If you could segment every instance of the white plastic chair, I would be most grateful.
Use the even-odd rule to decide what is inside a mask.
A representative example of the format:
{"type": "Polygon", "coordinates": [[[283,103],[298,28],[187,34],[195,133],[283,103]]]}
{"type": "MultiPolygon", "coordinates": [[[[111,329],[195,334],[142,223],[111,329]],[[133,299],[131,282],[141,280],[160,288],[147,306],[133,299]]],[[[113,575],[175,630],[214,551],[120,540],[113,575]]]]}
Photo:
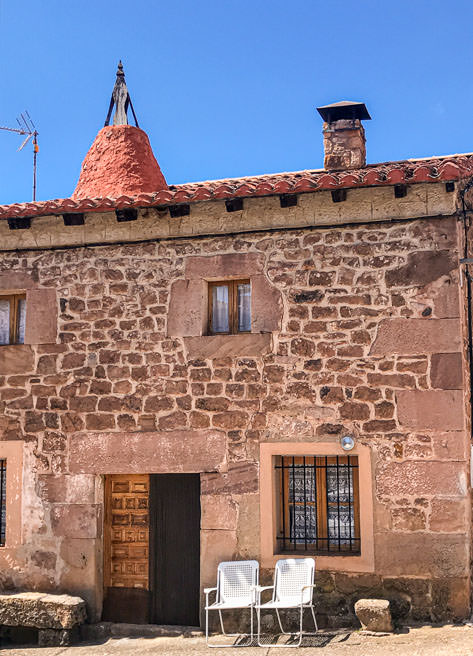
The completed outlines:
{"type": "Polygon", "coordinates": [[[256,600],[256,590],[259,580],[259,563],[253,559],[248,561],[233,561],[221,562],[218,567],[216,587],[204,589],[206,600],[205,608],[206,614],[206,642],[209,647],[219,647],[248,646],[252,642],[254,635],[253,611],[256,600]],[[225,634],[222,615],[222,609],[250,608],[251,619],[250,641],[244,644],[209,644],[208,626],[209,609],[218,611],[223,635],[234,637],[240,634],[225,634]],[[213,604],[209,604],[209,593],[216,591],[216,598],[213,604]]]}
{"type": "Polygon", "coordinates": [[[318,628],[313,605],[313,596],[315,568],[315,562],[313,558],[294,559],[282,559],[277,561],[275,569],[275,577],[273,586],[258,587],[256,608],[257,614],[257,631],[258,645],[266,647],[299,647],[302,641],[303,633],[303,608],[310,608],[315,627],[316,633],[305,633],[304,635],[316,635],[318,628]],[[300,620],[299,641],[294,644],[270,645],[261,643],[260,639],[261,623],[261,610],[275,609],[281,631],[284,635],[293,635],[289,632],[284,631],[279,613],[280,609],[290,609],[293,608],[300,608],[300,620]],[[273,589],[272,601],[261,603],[261,591],[273,589]]]}

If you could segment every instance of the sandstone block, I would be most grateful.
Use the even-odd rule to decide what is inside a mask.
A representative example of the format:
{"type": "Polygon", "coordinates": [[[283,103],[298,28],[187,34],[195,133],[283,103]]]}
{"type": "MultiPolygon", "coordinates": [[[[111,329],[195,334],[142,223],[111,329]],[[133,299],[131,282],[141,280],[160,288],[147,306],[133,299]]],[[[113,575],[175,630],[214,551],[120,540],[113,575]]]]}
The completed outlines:
{"type": "Polygon", "coordinates": [[[398,406],[398,418],[401,425],[413,429],[429,429],[439,431],[455,431],[464,429],[464,413],[463,394],[461,390],[427,390],[423,391],[413,390],[402,390],[395,392],[398,406]]]}
{"type": "Polygon", "coordinates": [[[466,475],[464,463],[456,462],[420,461],[408,460],[403,462],[390,462],[379,468],[376,477],[378,494],[383,495],[431,495],[460,496],[466,493],[466,475]]]}
{"type": "Polygon", "coordinates": [[[459,497],[450,499],[438,498],[432,499],[431,506],[431,510],[429,524],[430,530],[435,532],[454,533],[465,533],[468,531],[467,508],[466,499],[459,497]]]}
{"type": "Polygon", "coordinates": [[[461,353],[437,353],[432,355],[431,360],[431,384],[433,388],[448,389],[462,389],[463,383],[463,375],[462,358],[461,353]]]}
{"type": "Polygon", "coordinates": [[[42,288],[44,289],[27,289],[26,300],[25,344],[42,344],[55,343],[57,334],[57,306],[56,289],[42,288]]]}
{"type": "Polygon", "coordinates": [[[215,430],[172,430],[164,432],[118,433],[76,433],[70,437],[69,468],[72,473],[141,473],[145,471],[152,473],[169,473],[214,471],[222,465],[226,456],[226,442],[225,435],[215,430]]]}
{"type": "Polygon", "coordinates": [[[271,351],[271,336],[269,333],[261,334],[253,334],[229,335],[212,335],[197,337],[185,337],[184,341],[189,357],[194,358],[215,359],[230,356],[261,356],[271,351]]]}
{"type": "Polygon", "coordinates": [[[407,264],[396,269],[392,270],[386,272],[386,282],[388,287],[399,286],[418,286],[430,283],[447,274],[457,266],[457,259],[455,253],[448,250],[441,251],[420,251],[408,254],[407,260],[407,264]]]}
{"type": "Polygon", "coordinates": [[[229,465],[227,472],[202,474],[201,479],[201,495],[212,494],[239,494],[257,492],[259,488],[258,483],[258,468],[256,464],[250,463],[237,463],[229,465]]]}
{"type": "Polygon", "coordinates": [[[79,538],[96,538],[98,535],[98,507],[93,505],[83,504],[55,504],[51,510],[51,524],[54,535],[62,537],[79,538]]]}
{"type": "Polygon", "coordinates": [[[465,535],[416,532],[412,533],[386,532],[378,535],[376,541],[376,572],[382,575],[392,577],[405,577],[409,576],[430,578],[460,578],[469,576],[469,558],[468,541],[465,535]]]}
{"type": "Polygon", "coordinates": [[[462,460],[466,458],[467,446],[469,450],[469,437],[467,436],[465,431],[454,431],[450,432],[435,432],[431,437],[434,457],[445,460],[462,460]]]}
{"type": "Polygon", "coordinates": [[[75,626],[83,623],[87,616],[85,603],[81,598],[68,595],[56,595],[37,592],[25,592],[10,594],[0,594],[0,625],[29,627],[41,629],[54,629],[58,630],[71,629],[75,626]]]}
{"type": "Polygon", "coordinates": [[[215,585],[218,564],[222,561],[234,559],[237,547],[237,542],[236,531],[224,530],[201,530],[201,583],[205,586],[215,585]]]}
{"type": "Polygon", "coordinates": [[[355,612],[362,626],[363,630],[378,632],[391,632],[393,628],[390,609],[390,604],[388,600],[374,599],[360,599],[354,604],[355,612]]]}
{"type": "Polygon", "coordinates": [[[264,259],[262,255],[254,253],[230,253],[230,254],[207,256],[196,256],[187,258],[185,273],[186,279],[201,279],[205,280],[210,275],[215,279],[223,279],[227,277],[237,277],[246,278],[262,273],[264,263],[264,259]]]}
{"type": "Polygon", "coordinates": [[[236,530],[237,527],[238,517],[238,508],[236,503],[230,495],[202,495],[201,500],[202,506],[201,529],[236,530]]]}
{"type": "Polygon", "coordinates": [[[413,319],[395,318],[382,320],[378,327],[377,335],[370,351],[370,355],[391,355],[395,353],[406,355],[433,353],[449,353],[461,351],[460,324],[457,319],[413,319]]]}
{"type": "Polygon", "coordinates": [[[204,319],[203,312],[206,305],[204,301],[204,296],[205,292],[203,280],[177,280],[172,284],[169,310],[167,326],[167,332],[168,336],[201,336],[204,328],[204,319]]]}
{"type": "Polygon", "coordinates": [[[34,353],[30,346],[17,344],[19,345],[6,345],[1,347],[0,352],[0,375],[22,374],[33,371],[34,363],[34,353]]]}

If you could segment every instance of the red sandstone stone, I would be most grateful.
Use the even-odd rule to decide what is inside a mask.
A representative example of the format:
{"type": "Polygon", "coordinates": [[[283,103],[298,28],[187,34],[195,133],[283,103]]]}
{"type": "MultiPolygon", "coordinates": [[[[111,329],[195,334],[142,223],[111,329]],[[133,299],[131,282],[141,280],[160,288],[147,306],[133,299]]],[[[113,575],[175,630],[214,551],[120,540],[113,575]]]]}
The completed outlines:
{"type": "Polygon", "coordinates": [[[77,186],[72,196],[75,199],[132,196],[145,192],[151,193],[167,188],[167,184],[151,149],[147,135],[139,128],[129,125],[105,126],[100,130],[84,160],[77,186]]]}
{"type": "Polygon", "coordinates": [[[22,345],[13,345],[9,346],[1,346],[0,351],[0,374],[18,374],[33,371],[34,361],[34,355],[30,346],[22,345]]]}
{"type": "Polygon", "coordinates": [[[51,515],[51,523],[54,535],[62,537],[77,538],[97,538],[97,506],[93,505],[77,504],[56,504],[52,506],[51,515]]]}
{"type": "Polygon", "coordinates": [[[432,387],[444,389],[462,389],[463,383],[463,375],[462,358],[461,353],[438,353],[431,356],[431,370],[430,374],[432,387]]]}
{"type": "Polygon", "coordinates": [[[345,419],[349,419],[360,420],[368,419],[370,415],[369,407],[365,404],[361,403],[350,402],[346,402],[340,406],[340,416],[345,419]]]}
{"type": "Polygon", "coordinates": [[[25,343],[26,344],[42,344],[55,343],[57,334],[57,296],[56,289],[40,288],[27,290],[26,299],[25,343]]]}
{"type": "Polygon", "coordinates": [[[381,467],[377,475],[377,482],[378,494],[383,495],[431,495],[458,496],[462,495],[466,484],[464,463],[455,462],[420,461],[406,461],[402,462],[390,462],[381,467]]]}
{"type": "Polygon", "coordinates": [[[396,353],[407,355],[411,354],[444,353],[459,351],[461,347],[460,332],[460,325],[457,319],[397,319],[384,319],[379,325],[376,339],[370,351],[370,355],[389,355],[396,353]]]}
{"type": "Polygon", "coordinates": [[[427,533],[397,533],[387,532],[379,534],[377,538],[376,561],[376,570],[378,574],[394,577],[421,576],[428,578],[454,577],[463,576],[469,569],[469,562],[467,536],[461,535],[442,535],[438,534],[434,537],[427,533]]]}
{"type": "Polygon", "coordinates": [[[401,426],[413,429],[430,429],[438,431],[450,431],[462,430],[464,426],[463,397],[462,391],[453,390],[419,391],[415,390],[409,391],[396,391],[396,398],[398,406],[398,416],[401,426]]]}
{"type": "Polygon", "coordinates": [[[409,532],[425,530],[426,526],[426,520],[425,513],[421,508],[395,508],[392,510],[393,528],[396,530],[409,532]]]}
{"type": "Polygon", "coordinates": [[[214,471],[224,463],[226,455],[226,439],[224,434],[214,430],[178,430],[163,432],[120,433],[76,433],[70,437],[70,469],[72,473],[95,473],[99,474],[114,473],[158,473],[203,472],[214,471]]]}
{"type": "Polygon", "coordinates": [[[429,523],[429,529],[436,532],[453,533],[459,532],[464,534],[468,529],[467,508],[466,500],[463,498],[449,499],[433,498],[431,504],[431,509],[429,523]]]}

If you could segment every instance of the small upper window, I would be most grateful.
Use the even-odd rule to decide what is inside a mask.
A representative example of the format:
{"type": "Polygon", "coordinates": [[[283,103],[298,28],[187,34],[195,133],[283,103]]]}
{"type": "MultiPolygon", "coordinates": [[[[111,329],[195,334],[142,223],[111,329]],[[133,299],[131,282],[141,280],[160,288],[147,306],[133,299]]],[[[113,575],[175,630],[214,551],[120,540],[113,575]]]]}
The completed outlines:
{"type": "Polygon", "coordinates": [[[23,344],[25,335],[26,298],[25,295],[0,295],[0,345],[17,344],[23,344]]]}
{"type": "Polygon", "coordinates": [[[234,334],[247,332],[251,332],[251,286],[249,280],[229,280],[231,281],[213,282],[209,282],[209,334],[234,334]]]}

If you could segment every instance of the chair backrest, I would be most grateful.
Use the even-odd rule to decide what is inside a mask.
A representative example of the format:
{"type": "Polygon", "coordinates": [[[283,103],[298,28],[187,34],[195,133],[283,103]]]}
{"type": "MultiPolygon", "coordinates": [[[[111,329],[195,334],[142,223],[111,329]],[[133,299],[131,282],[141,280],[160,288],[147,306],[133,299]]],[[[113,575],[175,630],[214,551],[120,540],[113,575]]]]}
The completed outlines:
{"type": "MultiPolygon", "coordinates": [[[[314,583],[315,567],[315,560],[311,558],[294,559],[282,559],[277,561],[275,569],[275,575],[273,600],[279,602],[300,603],[303,585],[311,585],[314,583]]],[[[313,594],[313,590],[309,588],[304,591],[302,599],[303,603],[310,603],[313,594]]]]}
{"type": "Polygon", "coordinates": [[[258,561],[252,560],[247,561],[233,561],[221,562],[218,567],[217,582],[217,602],[231,602],[246,604],[251,603],[253,597],[252,586],[258,585],[259,573],[259,565],[258,561]]]}

